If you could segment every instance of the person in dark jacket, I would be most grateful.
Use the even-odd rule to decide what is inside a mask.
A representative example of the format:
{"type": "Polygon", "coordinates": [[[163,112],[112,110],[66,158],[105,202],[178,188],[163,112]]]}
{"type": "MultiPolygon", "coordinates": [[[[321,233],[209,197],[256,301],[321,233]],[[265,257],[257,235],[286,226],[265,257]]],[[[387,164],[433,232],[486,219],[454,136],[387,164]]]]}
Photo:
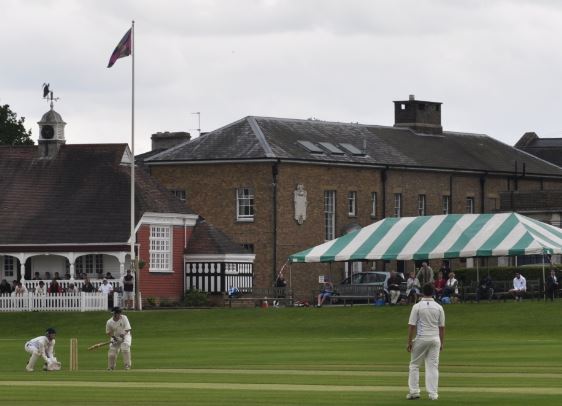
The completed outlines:
{"type": "Polygon", "coordinates": [[[552,302],[553,300],[555,295],[559,288],[559,285],[557,277],[554,269],[552,269],[549,276],[547,277],[546,282],[546,294],[548,299],[549,297],[552,302]]]}
{"type": "Polygon", "coordinates": [[[12,289],[10,285],[6,280],[7,279],[2,279],[2,281],[0,283],[0,295],[3,294],[11,294],[12,290],[12,289]]]}

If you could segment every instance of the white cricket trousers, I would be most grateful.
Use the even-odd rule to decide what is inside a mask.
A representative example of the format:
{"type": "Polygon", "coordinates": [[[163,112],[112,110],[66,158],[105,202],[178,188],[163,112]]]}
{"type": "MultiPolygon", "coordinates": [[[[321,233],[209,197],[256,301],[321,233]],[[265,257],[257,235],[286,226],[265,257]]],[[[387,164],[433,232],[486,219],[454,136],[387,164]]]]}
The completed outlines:
{"type": "Polygon", "coordinates": [[[438,393],[438,388],[439,370],[438,372],[440,349],[440,341],[439,336],[427,337],[418,337],[414,340],[411,355],[411,360],[409,366],[409,377],[408,382],[410,394],[420,395],[419,380],[419,372],[422,362],[425,362],[425,379],[426,389],[430,397],[437,399],[438,393]]]}

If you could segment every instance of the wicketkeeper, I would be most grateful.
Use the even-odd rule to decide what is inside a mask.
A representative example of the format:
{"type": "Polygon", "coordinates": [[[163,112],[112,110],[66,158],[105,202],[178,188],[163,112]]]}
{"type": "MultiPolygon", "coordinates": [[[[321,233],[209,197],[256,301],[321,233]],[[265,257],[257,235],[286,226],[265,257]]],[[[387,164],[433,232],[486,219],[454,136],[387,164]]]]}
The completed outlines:
{"type": "Polygon", "coordinates": [[[27,342],[24,347],[26,352],[30,353],[31,356],[26,366],[26,371],[33,372],[36,361],[41,357],[45,360],[45,370],[53,371],[54,370],[60,370],[62,364],[56,360],[54,352],[56,332],[54,328],[47,328],[45,335],[37,337],[27,342]]]}
{"type": "Polygon", "coordinates": [[[106,322],[106,334],[110,337],[111,341],[108,352],[108,371],[114,370],[116,365],[116,359],[119,352],[122,352],[123,356],[124,368],[127,370],[131,368],[131,344],[132,340],[131,331],[131,326],[127,317],[123,315],[121,309],[118,307],[113,307],[113,316],[106,322]]]}

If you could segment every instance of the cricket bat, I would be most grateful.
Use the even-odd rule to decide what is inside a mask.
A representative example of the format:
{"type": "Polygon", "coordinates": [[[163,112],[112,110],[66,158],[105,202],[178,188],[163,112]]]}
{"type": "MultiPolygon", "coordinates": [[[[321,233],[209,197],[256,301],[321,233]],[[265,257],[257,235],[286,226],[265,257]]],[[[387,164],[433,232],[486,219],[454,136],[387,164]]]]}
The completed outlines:
{"type": "Polygon", "coordinates": [[[88,351],[94,350],[101,347],[108,345],[111,343],[111,339],[110,341],[104,342],[100,342],[93,345],[87,348],[88,351]]]}

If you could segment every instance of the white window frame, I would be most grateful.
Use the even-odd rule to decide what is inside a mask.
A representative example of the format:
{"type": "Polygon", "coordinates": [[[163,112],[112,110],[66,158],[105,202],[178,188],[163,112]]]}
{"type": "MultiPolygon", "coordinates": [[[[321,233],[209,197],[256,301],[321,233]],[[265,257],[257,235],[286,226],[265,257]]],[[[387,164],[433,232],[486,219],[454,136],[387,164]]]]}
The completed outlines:
{"type": "Polygon", "coordinates": [[[173,245],[172,236],[172,227],[165,225],[150,225],[149,250],[149,272],[160,272],[158,273],[166,272],[170,273],[173,272],[172,255],[172,249],[173,245]]]}
{"type": "Polygon", "coordinates": [[[16,260],[13,256],[7,255],[5,256],[4,257],[4,276],[7,277],[13,277],[14,275],[16,263],[16,260]]]}
{"type": "Polygon", "coordinates": [[[450,196],[448,195],[443,195],[442,198],[442,211],[444,215],[450,214],[450,196]]]}
{"type": "Polygon", "coordinates": [[[244,222],[253,222],[255,215],[255,210],[254,201],[255,197],[254,188],[244,187],[242,188],[236,188],[236,205],[237,221],[244,222]]]}
{"type": "Polygon", "coordinates": [[[426,195],[424,194],[419,194],[418,197],[418,215],[421,216],[425,216],[426,214],[426,195]]]}
{"type": "Polygon", "coordinates": [[[187,196],[187,192],[184,190],[171,190],[171,193],[181,201],[184,202],[186,202],[187,196]]]}
{"type": "Polygon", "coordinates": [[[377,206],[377,192],[371,192],[371,212],[370,214],[371,218],[375,219],[376,218],[377,206]]]}
{"type": "Polygon", "coordinates": [[[395,193],[394,196],[394,217],[400,218],[402,214],[402,207],[401,202],[402,204],[402,194],[400,193],[395,193]]]}
{"type": "Polygon", "coordinates": [[[470,214],[474,214],[475,204],[474,197],[467,197],[466,200],[466,213],[470,214]]]}
{"type": "Polygon", "coordinates": [[[104,271],[103,254],[87,254],[76,258],[75,263],[75,274],[78,276],[84,273],[90,275],[100,274],[103,275],[104,271]]]}
{"type": "Polygon", "coordinates": [[[324,191],[324,207],[325,229],[325,237],[326,242],[335,238],[335,218],[336,196],[336,190],[330,190],[328,191],[324,191]]]}
{"type": "Polygon", "coordinates": [[[348,216],[351,217],[356,217],[357,215],[357,192],[355,191],[349,191],[348,194],[348,216]]]}

